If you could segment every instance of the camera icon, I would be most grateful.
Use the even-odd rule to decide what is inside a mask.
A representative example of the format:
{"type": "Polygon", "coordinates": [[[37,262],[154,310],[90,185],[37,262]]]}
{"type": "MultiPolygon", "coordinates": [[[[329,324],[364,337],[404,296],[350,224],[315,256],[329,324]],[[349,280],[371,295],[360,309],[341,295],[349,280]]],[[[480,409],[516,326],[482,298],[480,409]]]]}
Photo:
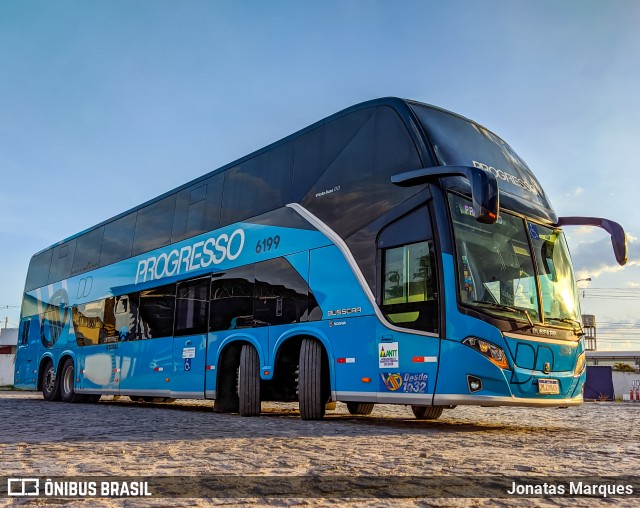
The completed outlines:
{"type": "Polygon", "coordinates": [[[7,491],[8,496],[39,496],[39,479],[35,478],[8,478],[7,491]]]}

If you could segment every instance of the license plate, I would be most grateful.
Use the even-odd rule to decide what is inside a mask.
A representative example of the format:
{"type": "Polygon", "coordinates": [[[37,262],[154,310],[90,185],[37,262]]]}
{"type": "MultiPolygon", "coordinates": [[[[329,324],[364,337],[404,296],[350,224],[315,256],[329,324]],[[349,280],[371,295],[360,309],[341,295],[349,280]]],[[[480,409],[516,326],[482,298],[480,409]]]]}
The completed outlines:
{"type": "Polygon", "coordinates": [[[560,394],[559,385],[559,381],[556,379],[539,379],[538,382],[539,394],[560,394]]]}

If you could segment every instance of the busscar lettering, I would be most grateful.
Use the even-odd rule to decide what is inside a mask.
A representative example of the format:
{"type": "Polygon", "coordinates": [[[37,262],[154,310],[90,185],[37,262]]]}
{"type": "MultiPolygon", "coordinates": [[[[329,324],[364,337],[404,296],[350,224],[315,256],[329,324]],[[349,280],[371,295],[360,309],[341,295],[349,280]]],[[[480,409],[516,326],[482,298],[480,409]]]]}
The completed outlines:
{"type": "Polygon", "coordinates": [[[328,312],[328,316],[331,317],[346,315],[350,314],[361,313],[363,308],[359,307],[354,307],[352,308],[341,309],[333,310],[329,310],[328,312]]]}
{"type": "Polygon", "coordinates": [[[169,252],[139,260],[136,271],[135,284],[156,280],[210,266],[213,262],[216,266],[226,260],[236,260],[244,248],[245,238],[244,230],[238,229],[229,235],[224,233],[216,237],[212,237],[178,249],[174,249],[169,252]]]}

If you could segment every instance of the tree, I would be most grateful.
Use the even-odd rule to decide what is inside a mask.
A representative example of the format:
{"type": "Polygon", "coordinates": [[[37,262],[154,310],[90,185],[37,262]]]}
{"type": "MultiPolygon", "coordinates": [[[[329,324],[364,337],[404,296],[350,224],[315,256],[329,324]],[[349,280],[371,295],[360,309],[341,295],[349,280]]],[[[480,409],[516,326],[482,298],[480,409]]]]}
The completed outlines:
{"type": "Polygon", "coordinates": [[[636,372],[636,370],[633,366],[623,362],[618,362],[613,365],[612,371],[624,372],[636,372]]]}

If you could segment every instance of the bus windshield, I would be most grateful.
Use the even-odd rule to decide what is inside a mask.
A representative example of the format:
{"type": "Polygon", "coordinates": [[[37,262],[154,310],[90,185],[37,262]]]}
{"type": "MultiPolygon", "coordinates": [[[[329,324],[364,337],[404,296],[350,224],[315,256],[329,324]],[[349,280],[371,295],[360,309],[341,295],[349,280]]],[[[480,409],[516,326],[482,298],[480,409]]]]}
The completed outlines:
{"type": "Polygon", "coordinates": [[[529,222],[510,214],[502,212],[494,225],[481,224],[475,220],[471,200],[449,193],[449,199],[456,245],[458,272],[458,288],[461,302],[488,313],[504,317],[532,322],[546,321],[550,324],[571,327],[579,323],[580,315],[575,280],[569,258],[566,242],[562,232],[529,222]],[[542,306],[539,301],[538,294],[542,294],[542,306]],[[543,317],[539,314],[542,307],[543,317]]]}

